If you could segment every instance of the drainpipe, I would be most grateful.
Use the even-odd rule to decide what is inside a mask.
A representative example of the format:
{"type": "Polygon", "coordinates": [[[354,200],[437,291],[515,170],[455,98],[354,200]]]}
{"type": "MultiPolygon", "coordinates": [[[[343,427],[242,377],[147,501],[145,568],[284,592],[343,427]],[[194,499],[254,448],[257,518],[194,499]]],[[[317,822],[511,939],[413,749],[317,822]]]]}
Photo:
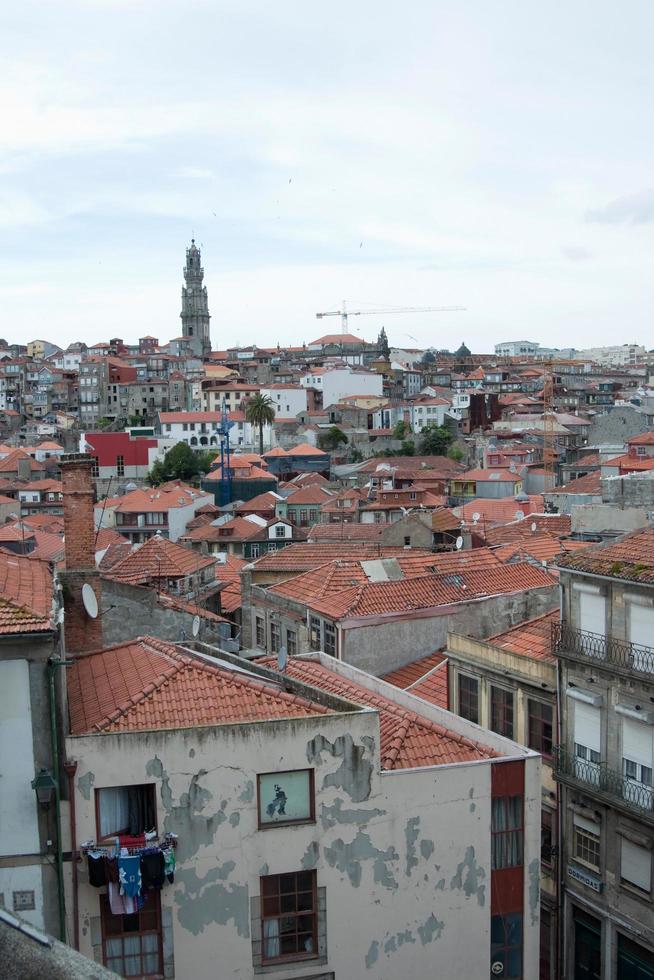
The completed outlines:
{"type": "Polygon", "coordinates": [[[55,672],[56,666],[63,662],[48,658],[48,680],[53,774],[55,785],[55,811],[56,833],[56,861],[58,884],[59,937],[62,942],[66,943],[65,901],[63,872],[63,857],[61,823],[61,805],[60,765],[56,713],[55,672]]]}
{"type": "MultiPolygon", "coordinates": [[[[557,913],[556,936],[556,950],[557,966],[556,977],[564,976],[563,970],[565,961],[562,941],[565,934],[563,918],[564,910],[563,892],[564,888],[563,853],[563,825],[564,815],[562,811],[562,806],[564,795],[561,790],[561,785],[557,782],[556,786],[557,798],[557,913]]],[[[560,747],[562,738],[561,687],[561,680],[562,668],[560,660],[557,656],[557,686],[556,699],[557,721],[557,741],[560,747]]]]}
{"type": "Polygon", "coordinates": [[[78,863],[79,857],[77,849],[76,832],[76,812],[75,803],[74,780],[77,768],[77,761],[64,763],[64,769],[68,778],[69,803],[70,811],[71,853],[73,885],[73,910],[74,948],[79,951],[79,907],[78,884],[78,863]]]}

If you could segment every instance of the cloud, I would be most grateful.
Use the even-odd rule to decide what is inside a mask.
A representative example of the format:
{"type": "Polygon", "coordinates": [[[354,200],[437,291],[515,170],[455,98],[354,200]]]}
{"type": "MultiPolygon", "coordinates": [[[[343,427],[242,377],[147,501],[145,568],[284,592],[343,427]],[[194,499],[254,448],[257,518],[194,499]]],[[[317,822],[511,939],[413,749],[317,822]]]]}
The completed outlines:
{"type": "Polygon", "coordinates": [[[593,253],[584,247],[580,246],[567,246],[562,248],[562,252],[565,257],[571,261],[579,262],[588,260],[592,257],[593,253]]]}
{"type": "Polygon", "coordinates": [[[643,224],[654,223],[654,189],[649,188],[636,193],[618,198],[610,202],[602,208],[586,211],[586,220],[593,223],[612,224],[643,224]]]}
{"type": "Polygon", "coordinates": [[[173,177],[178,178],[197,180],[211,179],[215,176],[213,171],[211,169],[194,166],[185,166],[180,168],[172,174],[173,177]]]}

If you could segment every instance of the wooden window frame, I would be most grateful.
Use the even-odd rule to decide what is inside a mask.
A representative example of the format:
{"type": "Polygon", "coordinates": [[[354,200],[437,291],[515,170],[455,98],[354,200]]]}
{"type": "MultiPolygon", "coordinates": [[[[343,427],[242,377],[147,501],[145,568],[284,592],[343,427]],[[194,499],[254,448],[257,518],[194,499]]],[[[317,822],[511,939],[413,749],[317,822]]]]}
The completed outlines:
{"type": "MultiPolygon", "coordinates": [[[[492,802],[491,835],[491,865],[493,871],[502,870],[509,868],[523,867],[524,863],[524,796],[517,794],[493,797],[492,802]],[[516,825],[500,829],[495,829],[493,818],[495,804],[503,803],[510,814],[511,808],[507,802],[514,799],[519,800],[519,821],[516,825]],[[514,863],[507,863],[495,864],[495,839],[500,838],[511,838],[517,836],[518,843],[519,859],[514,863]]],[[[503,854],[507,849],[503,846],[501,850],[503,854]]]]}
{"type": "Polygon", "coordinates": [[[555,824],[554,819],[555,815],[554,811],[544,806],[541,810],[541,866],[547,869],[552,869],[554,862],[554,853],[553,855],[555,824]],[[544,830],[548,831],[549,840],[549,844],[544,842],[543,833],[544,830]]]}
{"type": "Polygon", "coordinates": [[[315,771],[312,767],[308,769],[277,771],[261,773],[257,773],[257,825],[259,830],[266,830],[298,825],[316,823],[315,810],[315,771]],[[307,772],[309,775],[309,816],[295,819],[282,820],[266,823],[262,823],[261,818],[260,783],[261,778],[267,776],[277,776],[281,777],[287,772],[293,773],[298,772],[307,772]]]}
{"type": "Polygon", "coordinates": [[[107,835],[102,836],[100,830],[101,823],[100,818],[100,793],[102,790],[115,789],[146,789],[151,798],[151,804],[155,820],[155,824],[154,828],[146,828],[149,830],[153,829],[157,832],[157,816],[156,783],[123,784],[116,786],[109,786],[97,787],[94,792],[96,835],[96,841],[109,840],[118,836],[130,836],[128,827],[107,835]]]}
{"type": "Polygon", "coordinates": [[[287,629],[286,633],[287,643],[287,652],[288,656],[293,656],[297,654],[297,631],[287,629]]]}
{"type": "MultiPolygon", "coordinates": [[[[314,960],[319,958],[318,947],[318,913],[317,874],[316,870],[304,871],[285,872],[278,874],[260,877],[260,892],[261,898],[262,964],[266,966],[281,963],[305,960],[314,960]],[[305,950],[284,954],[274,957],[266,957],[266,950],[265,923],[271,920],[279,920],[283,918],[296,918],[309,915],[312,917],[312,937],[313,951],[309,953],[305,950]],[[312,910],[302,910],[281,912],[281,895],[293,895],[306,894],[309,890],[299,891],[297,887],[297,877],[301,874],[308,874],[311,878],[312,910]],[[287,875],[294,875],[296,879],[296,888],[294,892],[280,892],[278,883],[277,897],[279,901],[280,911],[274,914],[266,915],[266,903],[274,901],[274,895],[265,895],[266,882],[285,877],[287,875]]],[[[278,939],[281,940],[281,931],[278,939]]],[[[296,930],[295,935],[299,936],[296,930]]]]}
{"type": "Polygon", "coordinates": [[[457,678],[457,685],[458,689],[457,704],[458,714],[463,718],[475,724],[479,724],[480,720],[480,683],[478,677],[468,674],[459,672],[457,678]],[[464,685],[469,683],[475,685],[474,701],[476,710],[474,719],[462,710],[465,704],[472,704],[470,692],[464,689],[464,685]]]}
{"type": "Polygon", "coordinates": [[[319,618],[311,614],[309,616],[309,643],[311,651],[320,651],[322,640],[322,624],[319,618]]]}
{"type": "Polygon", "coordinates": [[[270,626],[270,649],[272,653],[278,653],[281,646],[281,625],[277,622],[271,621],[270,626]]]}
{"type": "MultiPolygon", "coordinates": [[[[157,934],[158,941],[157,955],[158,959],[157,970],[153,973],[140,973],[136,975],[140,978],[150,977],[155,978],[161,978],[164,972],[163,959],[163,939],[160,895],[158,891],[152,890],[143,894],[147,903],[148,899],[154,904],[152,909],[143,908],[130,915],[119,916],[112,913],[110,908],[108,895],[100,895],[100,914],[101,926],[103,963],[106,967],[108,959],[117,959],[117,957],[107,957],[107,942],[113,939],[124,939],[122,938],[157,934]],[[139,926],[141,915],[150,913],[154,910],[156,917],[156,929],[123,930],[112,934],[107,927],[108,923],[121,919],[139,917],[139,926]]],[[[125,954],[123,947],[122,959],[134,954],[125,954]]],[[[141,965],[143,965],[143,958],[144,954],[140,951],[141,965]]]]}
{"type": "Polygon", "coordinates": [[[328,621],[323,621],[323,648],[324,652],[336,658],[337,650],[337,632],[335,624],[328,621]],[[333,649],[328,649],[328,646],[332,646],[331,640],[333,637],[333,649]],[[328,635],[331,641],[328,644],[328,635]]]}
{"type": "Polygon", "coordinates": [[[513,739],[515,726],[515,691],[492,684],[490,686],[489,710],[490,718],[490,729],[506,738],[513,739]],[[498,715],[497,719],[494,716],[496,707],[495,700],[495,695],[501,695],[503,700],[498,706],[498,715]],[[507,726],[506,721],[510,713],[510,733],[505,730],[507,726]],[[506,701],[506,699],[510,699],[510,711],[506,701]],[[498,724],[494,724],[497,720],[498,724]]]}
{"type": "Polygon", "coordinates": [[[527,701],[527,746],[547,758],[551,758],[554,738],[554,712],[553,705],[545,701],[529,697],[527,701]],[[549,722],[543,715],[543,709],[549,710],[549,722]],[[545,734],[545,728],[549,724],[550,732],[549,739],[545,734]],[[535,712],[533,707],[538,708],[535,712]],[[549,741],[549,748],[546,747],[549,741]]]}
{"type": "Polygon", "coordinates": [[[596,834],[589,831],[584,828],[573,823],[572,857],[574,861],[596,873],[600,873],[601,869],[601,837],[599,832],[596,834]],[[597,864],[578,853],[578,843],[585,841],[586,852],[590,852],[590,843],[597,851],[597,864]]]}

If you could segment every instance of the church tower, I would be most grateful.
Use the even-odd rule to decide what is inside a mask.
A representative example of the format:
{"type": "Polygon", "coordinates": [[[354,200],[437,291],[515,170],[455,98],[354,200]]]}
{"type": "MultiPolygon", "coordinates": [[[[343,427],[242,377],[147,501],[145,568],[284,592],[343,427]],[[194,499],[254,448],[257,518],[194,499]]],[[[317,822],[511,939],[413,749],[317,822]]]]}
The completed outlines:
{"type": "Polygon", "coordinates": [[[190,339],[192,348],[198,356],[206,357],[211,353],[210,323],[207,290],[203,283],[204,271],[201,265],[201,254],[192,238],[191,245],[186,251],[186,265],[183,271],[186,284],[182,289],[182,310],[181,315],[183,336],[190,339]]]}

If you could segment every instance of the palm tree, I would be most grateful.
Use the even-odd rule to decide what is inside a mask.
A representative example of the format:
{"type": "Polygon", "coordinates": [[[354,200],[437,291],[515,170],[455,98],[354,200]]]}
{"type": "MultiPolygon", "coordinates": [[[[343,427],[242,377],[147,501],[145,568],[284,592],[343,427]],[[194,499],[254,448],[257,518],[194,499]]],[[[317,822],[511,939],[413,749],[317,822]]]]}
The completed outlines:
{"type": "Polygon", "coordinates": [[[245,412],[246,419],[250,424],[258,426],[259,432],[259,441],[260,455],[263,455],[263,426],[267,424],[272,424],[275,417],[275,410],[273,400],[269,397],[258,393],[247,402],[245,412]]]}

